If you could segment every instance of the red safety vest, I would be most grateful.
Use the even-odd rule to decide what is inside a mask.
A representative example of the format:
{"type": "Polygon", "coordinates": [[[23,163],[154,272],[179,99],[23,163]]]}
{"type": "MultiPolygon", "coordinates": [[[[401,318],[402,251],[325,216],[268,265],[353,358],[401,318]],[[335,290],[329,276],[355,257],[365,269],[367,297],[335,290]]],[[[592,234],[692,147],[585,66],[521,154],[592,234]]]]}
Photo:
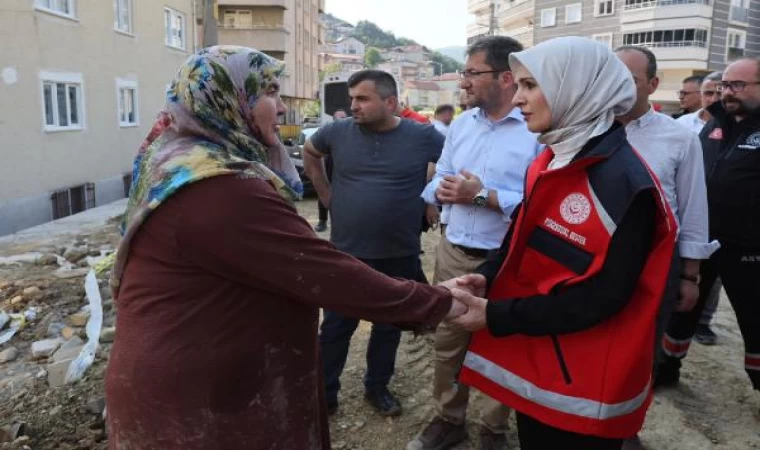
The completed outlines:
{"type": "Polygon", "coordinates": [[[547,295],[595,276],[602,268],[616,223],[608,213],[611,201],[617,202],[617,212],[624,211],[635,193],[644,189],[650,191],[660,205],[652,249],[632,298],[624,309],[613,317],[587,330],[555,336],[530,336],[518,334],[502,338],[493,337],[487,329],[474,334],[461,374],[461,381],[478,389],[493,398],[550,426],[576,433],[611,438],[631,437],[641,429],[651,397],[651,380],[655,347],[656,319],[667,281],[676,239],[676,222],[660,191],[655,177],[626,143],[627,156],[617,157],[617,164],[608,164],[593,170],[621,171],[616,182],[632,184],[621,161],[638,166],[647,183],[617,190],[627,192],[615,197],[605,196],[607,209],[594,190],[588,174],[590,168],[616,158],[615,154],[599,157],[582,158],[561,169],[546,170],[554,155],[548,149],[530,166],[526,178],[525,201],[515,221],[508,256],[493,284],[488,296],[492,300],[547,295]]]}

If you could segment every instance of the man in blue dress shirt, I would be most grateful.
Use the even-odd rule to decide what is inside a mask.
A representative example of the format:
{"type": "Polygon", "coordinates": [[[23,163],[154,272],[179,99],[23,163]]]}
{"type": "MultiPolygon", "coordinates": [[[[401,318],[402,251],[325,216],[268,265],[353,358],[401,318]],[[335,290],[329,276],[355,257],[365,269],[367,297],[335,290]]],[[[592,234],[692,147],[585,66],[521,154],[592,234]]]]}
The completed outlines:
{"type": "MultiPolygon", "coordinates": [[[[464,112],[451,124],[441,157],[436,165],[436,175],[421,194],[427,203],[450,206],[448,225],[437,249],[434,282],[439,283],[474,271],[486,258],[488,252],[499,248],[508,228],[513,210],[522,201],[524,176],[528,166],[543,149],[534,134],[529,131],[520,110],[512,106],[512,98],[517,88],[508,64],[509,54],[523,49],[515,39],[502,36],[490,36],[478,40],[468,48],[466,68],[462,73],[461,88],[466,91],[473,108],[464,112]]],[[[443,322],[438,328],[435,337],[435,352],[434,394],[438,415],[406,448],[410,450],[447,449],[466,439],[465,418],[469,395],[469,387],[457,384],[456,378],[468,347],[471,333],[454,329],[443,322]]],[[[506,449],[506,432],[509,409],[495,400],[487,399],[481,412],[478,449],[506,449]]]]}

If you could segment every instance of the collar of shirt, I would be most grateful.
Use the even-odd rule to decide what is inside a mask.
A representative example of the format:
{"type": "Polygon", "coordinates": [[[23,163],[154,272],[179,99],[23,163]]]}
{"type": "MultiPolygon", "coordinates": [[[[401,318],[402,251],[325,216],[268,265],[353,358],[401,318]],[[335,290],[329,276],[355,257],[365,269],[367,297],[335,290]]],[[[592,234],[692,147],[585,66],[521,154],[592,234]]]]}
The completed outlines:
{"type": "Polygon", "coordinates": [[[643,128],[651,125],[656,117],[656,111],[651,107],[644,115],[637,119],[632,121],[628,124],[626,128],[633,127],[643,128]]]}
{"type": "Polygon", "coordinates": [[[491,120],[486,114],[484,110],[480,108],[474,108],[470,114],[473,119],[479,123],[485,124],[489,126],[498,126],[503,125],[512,120],[516,120],[519,122],[526,122],[519,108],[513,107],[508,114],[504,117],[495,121],[491,120]]]}

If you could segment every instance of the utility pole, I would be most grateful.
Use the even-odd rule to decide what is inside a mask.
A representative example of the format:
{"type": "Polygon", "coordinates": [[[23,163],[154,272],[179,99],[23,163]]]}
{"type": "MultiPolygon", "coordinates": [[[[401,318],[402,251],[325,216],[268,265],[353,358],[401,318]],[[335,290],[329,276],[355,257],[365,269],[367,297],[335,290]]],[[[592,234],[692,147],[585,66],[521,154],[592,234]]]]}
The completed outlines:
{"type": "Polygon", "coordinates": [[[498,19],[496,14],[497,4],[496,4],[498,0],[490,0],[490,9],[489,24],[488,35],[493,36],[497,34],[498,27],[498,19]]]}
{"type": "Polygon", "coordinates": [[[202,46],[205,47],[213,46],[218,44],[218,33],[217,20],[214,13],[216,8],[215,9],[216,0],[203,0],[204,5],[203,20],[203,33],[202,46]]]}

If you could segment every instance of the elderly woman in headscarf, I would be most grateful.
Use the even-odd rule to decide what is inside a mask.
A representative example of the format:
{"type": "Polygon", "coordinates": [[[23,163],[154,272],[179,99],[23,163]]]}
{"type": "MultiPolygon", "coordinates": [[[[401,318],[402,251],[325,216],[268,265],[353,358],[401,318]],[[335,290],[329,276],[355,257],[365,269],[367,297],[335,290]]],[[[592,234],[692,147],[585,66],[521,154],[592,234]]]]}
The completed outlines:
{"type": "Polygon", "coordinates": [[[637,94],[629,71],[606,46],[584,38],[568,37],[548,41],[509,57],[518,88],[513,103],[521,109],[529,127],[547,147],[528,169],[524,199],[498,255],[467,278],[478,289],[475,296],[455,289],[455,297],[469,305],[468,312],[453,323],[475,332],[460,380],[515,409],[521,450],[584,450],[621,449],[624,438],[634,435],[641,427],[651,398],[651,378],[655,353],[656,319],[669,275],[676,237],[676,224],[653,174],[627,141],[624,129],[614,118],[631,108],[637,94]]]}
{"type": "Polygon", "coordinates": [[[317,327],[320,307],[371,320],[392,323],[411,330],[434,326],[448,314],[461,314],[465,307],[452,300],[449,290],[386,277],[318,238],[292,205],[302,189],[296,171],[277,139],[277,116],[285,111],[279,93],[280,62],[248,48],[219,46],[202,51],[185,61],[168,91],[166,107],[136,158],[131,192],[112,282],[118,308],[117,333],[107,372],[106,388],[111,449],[138,450],[282,449],[325,450],[330,449],[326,409],[318,367],[317,327]]]}

